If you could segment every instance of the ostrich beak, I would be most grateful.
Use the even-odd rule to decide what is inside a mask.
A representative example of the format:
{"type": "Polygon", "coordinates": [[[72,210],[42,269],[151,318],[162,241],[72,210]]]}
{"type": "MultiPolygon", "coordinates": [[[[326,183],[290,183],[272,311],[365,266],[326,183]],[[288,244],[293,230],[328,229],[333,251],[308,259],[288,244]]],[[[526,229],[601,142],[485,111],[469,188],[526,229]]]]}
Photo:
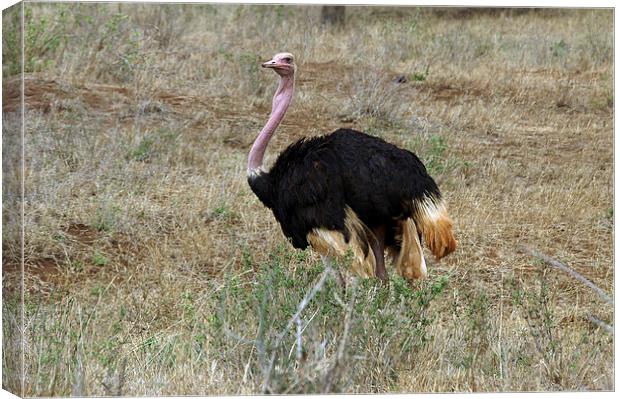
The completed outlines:
{"type": "Polygon", "coordinates": [[[271,60],[266,62],[265,62],[260,65],[264,68],[272,68],[276,66],[277,65],[275,60],[271,60]]]}

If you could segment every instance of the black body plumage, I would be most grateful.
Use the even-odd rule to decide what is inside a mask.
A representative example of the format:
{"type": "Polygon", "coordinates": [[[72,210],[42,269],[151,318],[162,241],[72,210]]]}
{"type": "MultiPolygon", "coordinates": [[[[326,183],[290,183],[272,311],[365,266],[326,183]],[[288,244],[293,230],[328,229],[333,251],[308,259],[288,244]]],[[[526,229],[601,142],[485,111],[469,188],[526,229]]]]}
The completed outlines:
{"type": "Polygon", "coordinates": [[[270,171],[253,175],[248,178],[249,185],[264,205],[272,210],[284,233],[296,248],[308,247],[307,234],[315,228],[342,231],[348,241],[345,225],[345,206],[349,206],[370,229],[383,225],[387,226],[386,245],[394,245],[393,225],[399,220],[414,216],[416,202],[428,196],[440,200],[439,189],[418,157],[410,151],[399,148],[378,138],[350,129],[339,129],[329,135],[302,139],[292,144],[280,155],[270,171]]]}

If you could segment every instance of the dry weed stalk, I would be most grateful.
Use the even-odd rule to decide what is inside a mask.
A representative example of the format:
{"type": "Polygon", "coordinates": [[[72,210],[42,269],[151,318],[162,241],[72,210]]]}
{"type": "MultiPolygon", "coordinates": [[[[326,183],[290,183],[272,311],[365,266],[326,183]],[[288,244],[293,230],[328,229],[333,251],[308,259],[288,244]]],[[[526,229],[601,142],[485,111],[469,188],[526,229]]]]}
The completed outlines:
{"type": "Polygon", "coordinates": [[[286,326],[275,339],[272,351],[272,355],[267,366],[263,372],[264,378],[262,386],[262,393],[270,393],[270,383],[274,367],[278,354],[278,350],[282,344],[284,338],[294,323],[314,297],[322,288],[328,277],[332,276],[334,274],[332,267],[326,264],[324,270],[316,283],[307,293],[297,307],[297,311],[289,320],[286,326]]]}
{"type": "Polygon", "coordinates": [[[356,301],[358,283],[358,279],[354,277],[351,289],[352,293],[347,308],[347,312],[345,317],[342,337],[339,344],[337,354],[333,364],[329,370],[325,374],[322,389],[323,393],[331,393],[334,381],[338,380],[342,374],[343,370],[346,366],[344,363],[345,357],[345,352],[347,348],[350,330],[351,328],[353,313],[356,301]]]}

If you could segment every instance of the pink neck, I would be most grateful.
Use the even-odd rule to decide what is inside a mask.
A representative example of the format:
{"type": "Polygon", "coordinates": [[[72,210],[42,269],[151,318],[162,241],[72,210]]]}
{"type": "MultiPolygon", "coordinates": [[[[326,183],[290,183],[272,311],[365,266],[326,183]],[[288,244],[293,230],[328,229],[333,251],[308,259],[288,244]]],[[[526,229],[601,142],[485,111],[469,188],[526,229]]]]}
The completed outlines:
{"type": "Polygon", "coordinates": [[[260,171],[262,166],[265,150],[273,134],[283,118],[292,100],[294,89],[294,78],[291,76],[280,76],[279,85],[273,98],[271,114],[266,124],[256,139],[250,151],[248,159],[248,174],[251,175],[260,171]]]}

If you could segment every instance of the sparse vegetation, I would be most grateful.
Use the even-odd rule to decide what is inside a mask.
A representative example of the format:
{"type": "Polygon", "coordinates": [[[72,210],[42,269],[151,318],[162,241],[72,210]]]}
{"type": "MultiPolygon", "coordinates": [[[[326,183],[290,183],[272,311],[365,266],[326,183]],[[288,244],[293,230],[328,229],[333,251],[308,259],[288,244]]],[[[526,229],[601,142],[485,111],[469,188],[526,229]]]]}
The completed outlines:
{"type": "Polygon", "coordinates": [[[3,14],[3,388],[20,391],[21,349],[25,347],[25,396],[186,395],[347,392],[422,392],[614,390],[613,335],[592,321],[591,315],[613,325],[613,309],[585,287],[515,249],[525,243],[566,262],[608,293],[613,293],[613,131],[613,12],[609,10],[511,10],[450,12],[446,9],[349,7],[346,24],[341,30],[319,29],[320,7],[193,4],[94,4],[26,3],[26,72],[24,292],[20,293],[20,168],[16,168],[20,146],[19,79],[19,20],[13,7],[3,14]],[[346,261],[334,267],[345,276],[346,284],[325,271],[316,253],[291,249],[274,219],[252,194],[245,178],[245,160],[253,139],[268,116],[275,76],[259,68],[259,63],[282,49],[296,53],[299,72],[295,100],[267,153],[267,165],[290,141],[347,126],[371,133],[417,153],[440,184],[456,224],[457,252],[436,264],[428,255],[429,279],[410,285],[391,272],[388,284],[348,277],[346,261]],[[323,284],[297,317],[293,318],[306,294],[324,277],[323,284]]]}
{"type": "Polygon", "coordinates": [[[199,336],[209,338],[222,352],[218,362],[230,370],[253,380],[252,384],[272,393],[345,392],[358,392],[358,386],[374,386],[377,393],[386,390],[395,383],[393,373],[366,374],[363,370],[399,369],[415,362],[417,350],[430,340],[427,329],[435,317],[427,312],[434,299],[444,292],[448,279],[441,277],[434,281],[424,281],[414,289],[399,277],[393,277],[389,285],[382,286],[375,281],[349,282],[349,286],[341,287],[336,276],[329,276],[327,282],[301,314],[296,329],[286,330],[286,323],[324,269],[320,262],[308,263],[296,256],[288,249],[277,249],[266,264],[260,264],[258,273],[246,269],[245,277],[229,276],[220,290],[218,308],[213,310],[209,325],[199,336]],[[275,338],[284,331],[282,342],[275,338]],[[273,356],[275,364],[271,365],[269,361],[273,356]],[[270,383],[264,386],[268,374],[270,383]]]}
{"type": "Polygon", "coordinates": [[[420,72],[416,71],[414,71],[411,75],[411,79],[414,81],[422,82],[426,80],[429,75],[429,70],[428,65],[425,70],[420,72]]]}
{"type": "MultiPolygon", "coordinates": [[[[24,72],[28,73],[40,71],[51,67],[57,53],[65,42],[68,33],[67,31],[68,25],[66,7],[60,6],[56,13],[33,16],[33,8],[25,7],[23,19],[24,27],[23,33],[24,43],[24,72]]],[[[21,71],[22,39],[22,31],[18,29],[3,30],[3,57],[4,61],[3,72],[5,76],[15,75],[21,71]]],[[[6,13],[5,22],[8,26],[15,27],[21,26],[21,16],[19,12],[6,13]]]]}

